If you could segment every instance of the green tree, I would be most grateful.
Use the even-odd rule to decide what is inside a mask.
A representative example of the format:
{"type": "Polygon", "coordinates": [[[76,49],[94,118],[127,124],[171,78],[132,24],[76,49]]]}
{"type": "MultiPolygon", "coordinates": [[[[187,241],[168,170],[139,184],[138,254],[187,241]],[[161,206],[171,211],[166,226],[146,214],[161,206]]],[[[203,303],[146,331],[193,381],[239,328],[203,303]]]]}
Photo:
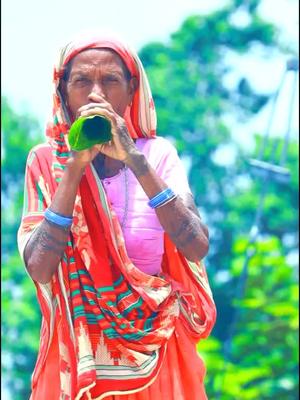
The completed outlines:
{"type": "MultiPolygon", "coordinates": [[[[260,110],[267,102],[270,95],[255,93],[246,77],[241,77],[234,87],[228,88],[226,84],[227,74],[235,67],[228,64],[228,55],[232,53],[248,54],[258,46],[264,50],[266,57],[278,49],[276,28],[260,18],[257,12],[259,1],[230,1],[227,6],[206,16],[192,16],[186,19],[179,30],[173,34],[167,43],[150,43],[141,50],[140,55],[148,74],[153,93],[158,115],[158,125],[160,134],[172,137],[181,156],[188,158],[191,166],[189,179],[196,201],[210,229],[210,251],[207,259],[208,273],[213,284],[216,301],[222,312],[222,318],[218,319],[214,332],[223,340],[226,336],[232,313],[231,299],[236,294],[232,278],[225,284],[219,284],[215,278],[228,271],[233,255],[233,242],[239,234],[249,232],[258,202],[258,193],[261,185],[253,180],[249,172],[248,159],[254,156],[256,150],[247,152],[231,137],[231,130],[225,118],[229,114],[244,118],[249,118],[260,110]],[[230,145],[238,155],[228,164],[220,164],[216,159],[216,155],[230,145]],[[234,17],[241,10],[248,16],[249,22],[244,26],[237,26],[234,17]]],[[[292,172],[292,184],[282,189],[282,185],[276,183],[272,184],[265,202],[265,210],[261,228],[263,233],[279,235],[283,239],[291,235],[290,245],[285,245],[285,252],[295,251],[298,247],[297,237],[298,198],[296,169],[298,160],[297,148],[294,143],[290,145],[288,158],[292,172]],[[278,189],[283,194],[278,197],[278,189]]]]}
{"type": "Polygon", "coordinates": [[[2,149],[1,166],[2,171],[1,178],[1,187],[2,209],[3,212],[1,222],[2,230],[2,256],[6,257],[10,253],[16,249],[16,233],[20,222],[20,218],[22,210],[23,194],[24,176],[26,160],[30,149],[41,140],[41,128],[36,118],[30,115],[21,113],[17,113],[13,110],[6,97],[2,97],[1,106],[2,125],[1,136],[2,149]]]}
{"type": "MultiPolygon", "coordinates": [[[[219,165],[214,156],[227,145],[235,147],[241,155],[242,151],[237,143],[233,143],[230,127],[226,123],[224,117],[230,114],[248,118],[257,113],[268,100],[268,96],[255,93],[246,77],[242,77],[235,86],[229,89],[225,83],[225,79],[232,68],[227,61],[229,53],[249,54],[253,48],[259,44],[267,54],[271,54],[276,46],[276,30],[274,26],[260,19],[256,11],[259,1],[232,1],[224,8],[205,16],[192,16],[186,19],[179,30],[173,34],[167,44],[157,43],[150,43],[141,50],[140,54],[149,77],[158,114],[158,125],[160,134],[173,137],[181,156],[188,157],[192,166],[189,175],[189,179],[198,204],[202,206],[207,222],[213,231],[209,260],[210,267],[215,272],[228,264],[231,254],[226,252],[220,257],[220,249],[230,248],[237,229],[236,221],[230,222],[227,216],[232,208],[229,203],[239,190],[236,176],[242,173],[243,159],[235,160],[229,165],[219,165]],[[249,15],[249,24],[243,27],[235,26],[233,15],[242,10],[249,15]]],[[[249,229],[249,220],[243,220],[238,229],[249,229]]]]}
{"type": "Polygon", "coordinates": [[[22,210],[25,163],[29,150],[41,140],[41,129],[36,119],[30,115],[15,112],[5,96],[2,100],[2,107],[1,111],[2,117],[2,143],[3,149],[1,163],[2,170],[1,179],[1,195],[2,201],[1,208],[2,264],[1,273],[2,289],[1,293],[2,315],[1,335],[2,339],[2,361],[3,379],[16,400],[29,398],[30,390],[30,380],[37,354],[40,323],[40,314],[34,286],[25,271],[24,266],[17,251],[16,236],[17,230],[20,223],[22,210]]]}
{"type": "MultiPolygon", "coordinates": [[[[232,354],[228,362],[225,361],[222,352],[222,344],[217,338],[212,337],[198,345],[199,351],[203,356],[209,368],[206,380],[206,384],[209,398],[226,400],[237,399],[241,400],[268,399],[295,400],[299,391],[298,373],[298,331],[299,327],[298,306],[299,302],[298,285],[295,278],[295,271],[287,262],[282,244],[278,238],[273,235],[266,238],[261,237],[255,245],[255,254],[249,262],[249,273],[244,298],[234,305],[239,306],[239,319],[234,337],[232,354]],[[219,392],[221,396],[217,397],[219,392]]],[[[234,277],[239,278],[245,259],[244,255],[248,245],[248,239],[244,237],[237,237],[234,244],[234,257],[231,264],[230,272],[234,277]]]]}

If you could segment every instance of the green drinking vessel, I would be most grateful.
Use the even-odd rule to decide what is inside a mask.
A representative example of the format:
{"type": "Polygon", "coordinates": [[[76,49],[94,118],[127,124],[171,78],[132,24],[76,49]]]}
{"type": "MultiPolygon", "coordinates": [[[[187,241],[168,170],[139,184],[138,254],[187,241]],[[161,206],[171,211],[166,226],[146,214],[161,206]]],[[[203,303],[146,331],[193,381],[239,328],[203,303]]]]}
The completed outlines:
{"type": "Polygon", "coordinates": [[[105,117],[101,115],[92,115],[94,116],[83,117],[79,117],[71,126],[69,132],[68,139],[70,146],[72,150],[79,151],[87,149],[97,144],[105,143],[112,139],[111,128],[111,122],[105,117]]]}

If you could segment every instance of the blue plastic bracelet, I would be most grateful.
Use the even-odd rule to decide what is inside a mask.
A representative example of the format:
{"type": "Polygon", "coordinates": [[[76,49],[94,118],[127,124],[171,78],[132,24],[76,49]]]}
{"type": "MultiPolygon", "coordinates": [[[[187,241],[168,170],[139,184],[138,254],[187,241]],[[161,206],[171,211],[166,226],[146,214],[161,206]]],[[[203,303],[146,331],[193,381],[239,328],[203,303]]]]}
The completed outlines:
{"type": "Polygon", "coordinates": [[[72,225],[73,219],[74,218],[65,216],[55,213],[48,208],[47,208],[44,213],[44,215],[45,219],[59,226],[64,227],[68,227],[72,225]]]}
{"type": "Polygon", "coordinates": [[[173,189],[168,188],[166,189],[165,189],[161,192],[160,192],[151,199],[150,202],[154,202],[160,200],[162,198],[164,198],[170,194],[171,194],[175,193],[171,190],[173,189]]]}
{"type": "Polygon", "coordinates": [[[162,206],[164,203],[172,198],[176,197],[176,195],[171,188],[167,188],[153,197],[153,199],[152,197],[148,203],[148,205],[152,208],[156,208],[162,206]]]}
{"type": "Polygon", "coordinates": [[[156,208],[158,208],[165,205],[176,198],[177,198],[177,194],[173,194],[175,195],[164,202],[155,207],[156,208]]]}
{"type": "Polygon", "coordinates": [[[153,197],[154,198],[150,199],[149,203],[148,203],[150,207],[155,208],[162,204],[163,203],[171,197],[174,196],[174,192],[169,188],[167,188],[153,197]]]}

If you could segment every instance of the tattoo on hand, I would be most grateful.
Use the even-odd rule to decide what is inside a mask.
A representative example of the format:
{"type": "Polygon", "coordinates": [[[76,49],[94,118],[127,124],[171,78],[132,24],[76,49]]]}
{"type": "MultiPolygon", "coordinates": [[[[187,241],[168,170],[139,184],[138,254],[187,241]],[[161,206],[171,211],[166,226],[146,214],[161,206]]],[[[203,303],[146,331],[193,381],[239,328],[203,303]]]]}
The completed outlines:
{"type": "Polygon", "coordinates": [[[120,140],[124,147],[130,149],[128,148],[134,147],[134,143],[132,139],[129,135],[129,134],[125,125],[122,125],[121,129],[120,127],[120,140]]]}

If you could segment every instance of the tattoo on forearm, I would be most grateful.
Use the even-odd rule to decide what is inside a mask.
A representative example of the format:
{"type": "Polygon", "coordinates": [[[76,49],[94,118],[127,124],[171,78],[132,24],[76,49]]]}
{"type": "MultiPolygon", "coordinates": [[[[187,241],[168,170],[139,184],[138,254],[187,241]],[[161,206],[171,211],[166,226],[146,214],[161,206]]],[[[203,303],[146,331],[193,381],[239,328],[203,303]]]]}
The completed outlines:
{"type": "Polygon", "coordinates": [[[36,234],[33,239],[31,246],[31,248],[36,247],[36,250],[41,252],[44,253],[45,251],[54,253],[56,255],[61,257],[65,247],[66,247],[67,241],[67,237],[65,241],[58,240],[50,233],[49,233],[45,227],[41,226],[36,233],[36,234]]]}
{"type": "Polygon", "coordinates": [[[186,206],[189,210],[199,218],[201,219],[199,212],[195,204],[193,195],[191,193],[187,193],[184,197],[184,199],[183,199],[186,206]]]}
{"type": "Polygon", "coordinates": [[[182,222],[178,229],[174,232],[170,234],[170,236],[173,241],[178,247],[182,248],[186,246],[187,244],[191,243],[193,239],[199,235],[199,221],[197,218],[193,217],[192,219],[186,220],[182,222]]]}
{"type": "Polygon", "coordinates": [[[136,156],[136,159],[133,165],[130,165],[130,168],[137,178],[146,174],[149,172],[149,165],[146,159],[142,154],[136,156]]]}
{"type": "Polygon", "coordinates": [[[44,222],[45,223],[59,230],[59,231],[63,231],[64,232],[69,233],[70,229],[70,226],[66,227],[56,225],[58,224],[53,223],[50,221],[45,219],[44,222]]]}
{"type": "Polygon", "coordinates": [[[134,171],[134,172],[137,177],[145,175],[149,170],[149,167],[147,162],[146,159],[140,159],[135,166],[134,171]]]}

